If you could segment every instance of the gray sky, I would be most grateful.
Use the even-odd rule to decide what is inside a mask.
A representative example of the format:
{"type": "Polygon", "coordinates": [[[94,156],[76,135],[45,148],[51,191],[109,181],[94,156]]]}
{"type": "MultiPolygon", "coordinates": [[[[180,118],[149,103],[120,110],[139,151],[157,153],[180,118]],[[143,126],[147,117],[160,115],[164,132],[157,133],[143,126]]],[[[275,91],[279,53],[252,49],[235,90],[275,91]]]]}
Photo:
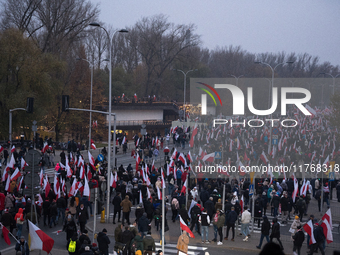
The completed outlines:
{"type": "Polygon", "coordinates": [[[201,35],[202,46],[213,49],[219,46],[240,45],[243,49],[252,53],[273,52],[284,52],[308,53],[314,56],[319,56],[321,62],[328,61],[334,65],[340,65],[340,13],[340,1],[336,0],[248,0],[172,0],[168,1],[158,0],[91,0],[95,4],[100,3],[100,20],[117,28],[121,28],[134,25],[140,18],[161,14],[168,15],[168,20],[176,24],[195,24],[197,28],[196,33],[201,35]]]}

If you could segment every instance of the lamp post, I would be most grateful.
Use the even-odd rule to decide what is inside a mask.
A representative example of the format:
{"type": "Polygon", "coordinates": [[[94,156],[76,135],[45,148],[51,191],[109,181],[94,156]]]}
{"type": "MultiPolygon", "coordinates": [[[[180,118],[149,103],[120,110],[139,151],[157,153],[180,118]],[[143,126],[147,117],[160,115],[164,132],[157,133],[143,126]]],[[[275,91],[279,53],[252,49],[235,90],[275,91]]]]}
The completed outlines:
{"type": "MultiPolygon", "coordinates": [[[[99,27],[103,29],[106,33],[109,41],[109,61],[110,65],[109,72],[109,114],[108,133],[108,157],[107,178],[107,190],[106,219],[108,224],[109,222],[109,218],[110,212],[109,214],[110,196],[110,183],[111,163],[111,121],[112,115],[111,117],[112,109],[111,105],[112,103],[112,51],[112,42],[113,38],[117,31],[118,32],[122,33],[126,33],[129,31],[125,29],[117,30],[113,33],[113,34],[111,38],[107,30],[102,26],[98,23],[93,22],[88,25],[92,26],[99,27]]],[[[115,141],[116,134],[115,130],[116,126],[114,124],[114,143],[115,141]]],[[[113,158],[115,161],[115,146],[114,144],[113,154],[113,158]]],[[[116,120],[116,116],[115,115],[114,120],[115,121],[116,120]]]]}
{"type": "Polygon", "coordinates": [[[188,73],[193,71],[197,71],[199,69],[195,69],[189,70],[186,72],[182,71],[184,70],[177,69],[173,69],[173,70],[178,71],[183,73],[184,77],[184,100],[183,104],[184,116],[184,121],[186,118],[186,106],[185,108],[186,100],[186,77],[188,73]]]}
{"type": "MultiPolygon", "coordinates": [[[[87,60],[82,58],[78,58],[75,60],[82,61],[86,61],[89,65],[91,69],[91,82],[90,99],[90,112],[89,129],[89,137],[88,150],[90,150],[91,146],[91,134],[92,128],[91,130],[92,116],[92,104],[93,86],[93,77],[94,67],[94,63],[92,64],[87,60]]],[[[104,59],[103,61],[108,61],[108,59],[104,59]]]]}
{"type": "MultiPolygon", "coordinates": [[[[258,64],[262,64],[267,66],[271,69],[272,73],[271,86],[271,92],[273,91],[274,81],[274,77],[275,71],[278,66],[286,64],[291,64],[295,62],[293,61],[288,61],[277,64],[274,68],[269,64],[261,61],[256,61],[253,63],[258,64]]],[[[270,127],[270,136],[269,147],[269,151],[271,151],[272,141],[272,124],[270,127]]],[[[269,99],[272,105],[272,93],[270,93],[270,97],[269,99]]],[[[270,114],[270,118],[272,118],[272,114],[270,114]]]]}
{"type": "Polygon", "coordinates": [[[246,75],[241,75],[237,77],[237,76],[230,74],[230,76],[234,77],[236,80],[236,85],[238,88],[238,79],[246,75]]]}
{"type": "Polygon", "coordinates": [[[321,75],[319,74],[328,75],[332,77],[333,81],[333,95],[335,92],[335,78],[339,76],[340,74],[339,72],[336,76],[332,76],[334,75],[327,73],[323,72],[318,74],[321,75]]]}

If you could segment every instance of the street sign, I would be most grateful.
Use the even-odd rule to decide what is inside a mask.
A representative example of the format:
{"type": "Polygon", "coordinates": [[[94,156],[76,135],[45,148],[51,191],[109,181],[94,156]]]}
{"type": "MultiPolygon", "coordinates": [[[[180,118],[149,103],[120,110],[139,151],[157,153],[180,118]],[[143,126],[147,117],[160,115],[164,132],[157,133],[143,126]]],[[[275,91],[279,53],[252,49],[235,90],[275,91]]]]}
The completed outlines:
{"type": "Polygon", "coordinates": [[[278,143],[278,139],[272,139],[272,143],[273,145],[277,145],[278,143]]]}
{"type": "Polygon", "coordinates": [[[254,193],[254,185],[252,184],[250,185],[249,186],[249,196],[252,196],[254,193]]]}
{"type": "Polygon", "coordinates": [[[279,133],[279,129],[275,127],[275,128],[272,129],[272,134],[274,135],[278,135],[279,133]]]}
{"type": "Polygon", "coordinates": [[[102,162],[104,160],[104,156],[101,154],[100,153],[97,157],[98,161],[102,162]]]}
{"type": "Polygon", "coordinates": [[[214,158],[217,159],[222,159],[222,157],[221,152],[215,152],[215,154],[214,158]]]}
{"type": "Polygon", "coordinates": [[[141,135],[146,135],[147,134],[146,129],[142,128],[140,131],[141,135]]]}
{"type": "Polygon", "coordinates": [[[278,139],[278,135],[272,135],[272,139],[278,139]]]}

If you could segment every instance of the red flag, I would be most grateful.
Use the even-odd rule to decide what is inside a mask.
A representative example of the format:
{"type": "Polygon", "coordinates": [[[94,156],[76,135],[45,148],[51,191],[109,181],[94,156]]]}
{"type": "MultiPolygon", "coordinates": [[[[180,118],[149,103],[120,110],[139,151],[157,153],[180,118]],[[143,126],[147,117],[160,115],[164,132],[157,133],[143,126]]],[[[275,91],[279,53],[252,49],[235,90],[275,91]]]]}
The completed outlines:
{"type": "Polygon", "coordinates": [[[303,227],[303,228],[305,231],[310,237],[310,243],[309,243],[310,245],[316,243],[316,241],[314,237],[313,230],[313,224],[311,220],[309,220],[303,227]]]}
{"type": "Polygon", "coordinates": [[[185,194],[186,193],[187,185],[187,178],[186,181],[185,181],[183,186],[181,190],[181,193],[185,194]]]}
{"type": "Polygon", "coordinates": [[[0,144],[0,154],[4,149],[0,144]]]}
{"type": "Polygon", "coordinates": [[[96,146],[92,139],[91,140],[91,149],[96,150],[96,146]]]}
{"type": "Polygon", "coordinates": [[[189,142],[191,149],[193,147],[194,143],[194,139],[197,134],[198,130],[197,127],[197,123],[195,123],[195,127],[194,128],[191,136],[190,143],[189,142]]]}
{"type": "Polygon", "coordinates": [[[5,242],[9,245],[11,244],[11,242],[9,238],[9,231],[6,227],[1,224],[2,226],[2,234],[5,242]]]}
{"type": "Polygon", "coordinates": [[[323,229],[326,240],[328,244],[332,242],[333,242],[332,227],[332,222],[331,209],[328,209],[327,211],[322,218],[323,221],[321,225],[323,229]]]}
{"type": "Polygon", "coordinates": [[[191,230],[190,229],[183,220],[181,216],[179,216],[180,218],[180,226],[182,230],[182,231],[186,231],[189,235],[191,238],[195,238],[195,237],[191,230]]]}
{"type": "Polygon", "coordinates": [[[47,234],[37,227],[30,221],[28,221],[29,223],[29,246],[31,250],[35,249],[38,250],[42,250],[47,252],[48,255],[52,249],[54,244],[54,240],[50,237],[47,234]]]}
{"type": "Polygon", "coordinates": [[[11,153],[14,153],[15,149],[16,149],[14,145],[13,144],[11,151],[11,153]]]}

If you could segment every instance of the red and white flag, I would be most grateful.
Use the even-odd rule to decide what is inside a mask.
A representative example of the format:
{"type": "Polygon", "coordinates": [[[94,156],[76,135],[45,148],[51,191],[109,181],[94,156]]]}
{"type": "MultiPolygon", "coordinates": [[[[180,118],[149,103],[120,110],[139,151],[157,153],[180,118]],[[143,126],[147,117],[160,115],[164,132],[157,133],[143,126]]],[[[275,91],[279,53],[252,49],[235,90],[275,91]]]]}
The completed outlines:
{"type": "Polygon", "coordinates": [[[90,195],[90,190],[87,177],[85,175],[84,185],[83,196],[85,196],[89,197],[90,195]]]}
{"type": "Polygon", "coordinates": [[[15,153],[14,152],[16,148],[14,145],[13,145],[11,149],[11,153],[15,153]]]}
{"type": "Polygon", "coordinates": [[[213,152],[214,153],[206,154],[202,159],[202,161],[213,162],[214,161],[215,153],[213,152]]]}
{"type": "Polygon", "coordinates": [[[328,209],[327,211],[322,218],[323,221],[321,225],[323,229],[326,240],[328,244],[332,242],[333,242],[332,227],[332,220],[331,209],[328,209]]]}
{"type": "Polygon", "coordinates": [[[187,176],[186,180],[183,185],[181,191],[181,193],[185,194],[186,193],[188,177],[187,176]]]}
{"type": "Polygon", "coordinates": [[[193,129],[189,144],[192,149],[194,145],[194,140],[196,135],[197,135],[198,132],[197,123],[195,123],[194,129],[193,129]]]}
{"type": "Polygon", "coordinates": [[[310,237],[310,241],[309,245],[316,243],[316,241],[314,237],[313,228],[313,224],[311,220],[309,220],[303,227],[303,228],[305,231],[310,237]]]}
{"type": "Polygon", "coordinates": [[[9,176],[8,171],[6,168],[3,172],[2,179],[1,181],[4,182],[7,180],[8,176],[9,176]]]}
{"type": "Polygon", "coordinates": [[[42,148],[41,152],[44,153],[48,150],[49,147],[47,142],[44,142],[43,149],[42,148]]]}
{"type": "Polygon", "coordinates": [[[21,168],[23,171],[25,167],[28,166],[28,165],[24,159],[22,157],[21,159],[21,168]]]}
{"type": "Polygon", "coordinates": [[[8,166],[13,169],[14,169],[15,162],[14,155],[12,152],[11,159],[8,166]]]}
{"type": "Polygon", "coordinates": [[[92,139],[91,140],[91,149],[96,150],[96,146],[92,139]]]}
{"type": "Polygon", "coordinates": [[[178,156],[178,160],[179,160],[185,165],[186,160],[185,157],[183,153],[180,153],[179,158],[178,156]]]}
{"type": "Polygon", "coordinates": [[[158,186],[157,187],[157,192],[159,201],[160,200],[162,200],[162,193],[158,186]]]}
{"type": "Polygon", "coordinates": [[[21,174],[18,168],[17,167],[11,176],[11,180],[17,180],[21,175],[21,174]]]}
{"type": "Polygon", "coordinates": [[[175,148],[171,157],[171,158],[175,160],[177,156],[177,152],[176,148],[175,148]]]}
{"type": "Polygon", "coordinates": [[[243,213],[244,209],[244,199],[243,194],[240,201],[241,213],[243,213]]]}
{"type": "Polygon", "coordinates": [[[139,192],[139,203],[142,203],[143,201],[142,195],[142,191],[140,189],[139,192]]]}
{"type": "Polygon", "coordinates": [[[298,182],[295,176],[294,177],[294,190],[292,194],[292,199],[295,204],[295,200],[298,194],[298,190],[299,192],[298,187],[298,182]]]}
{"type": "Polygon", "coordinates": [[[137,103],[138,99],[136,93],[134,95],[134,99],[137,103]]]}
{"type": "Polygon", "coordinates": [[[42,250],[47,252],[48,255],[52,249],[54,244],[54,240],[45,233],[30,221],[28,219],[29,227],[29,242],[28,242],[30,250],[42,250]]]}
{"type": "Polygon", "coordinates": [[[111,178],[110,182],[110,186],[114,188],[116,188],[117,179],[118,179],[117,173],[116,172],[114,176],[112,172],[111,173],[110,178],[111,178]]]}
{"type": "Polygon", "coordinates": [[[192,161],[192,157],[190,151],[189,151],[187,155],[187,158],[191,164],[192,161]]]}
{"type": "Polygon", "coordinates": [[[124,136],[122,141],[122,145],[126,143],[126,136],[124,136]]]}
{"type": "Polygon", "coordinates": [[[141,157],[140,159],[139,153],[136,153],[136,172],[138,169],[138,167],[141,161],[141,157]]]}
{"type": "Polygon", "coordinates": [[[148,187],[147,188],[147,193],[148,199],[151,198],[151,194],[148,187]]]}
{"type": "Polygon", "coordinates": [[[11,183],[10,179],[12,178],[9,177],[8,179],[7,177],[5,189],[7,192],[10,192],[10,181],[11,183]]]}
{"type": "Polygon", "coordinates": [[[2,234],[5,242],[9,245],[11,244],[11,242],[9,236],[9,231],[5,226],[0,223],[2,230],[2,234]]]}
{"type": "Polygon", "coordinates": [[[65,169],[67,173],[67,177],[70,178],[72,175],[73,174],[71,168],[69,164],[68,157],[66,157],[66,164],[65,169]]]}
{"type": "Polygon", "coordinates": [[[194,234],[192,232],[185,222],[184,221],[181,216],[179,216],[180,218],[180,226],[182,230],[182,231],[186,231],[189,235],[191,238],[195,238],[194,234]]]}
{"type": "Polygon", "coordinates": [[[95,162],[95,161],[91,153],[90,152],[89,150],[88,153],[89,162],[93,170],[96,171],[95,162]]]}
{"type": "Polygon", "coordinates": [[[0,144],[0,154],[4,149],[0,144]]]}
{"type": "Polygon", "coordinates": [[[265,163],[263,164],[268,164],[269,161],[264,152],[263,150],[262,153],[260,156],[261,160],[265,163]]]}

